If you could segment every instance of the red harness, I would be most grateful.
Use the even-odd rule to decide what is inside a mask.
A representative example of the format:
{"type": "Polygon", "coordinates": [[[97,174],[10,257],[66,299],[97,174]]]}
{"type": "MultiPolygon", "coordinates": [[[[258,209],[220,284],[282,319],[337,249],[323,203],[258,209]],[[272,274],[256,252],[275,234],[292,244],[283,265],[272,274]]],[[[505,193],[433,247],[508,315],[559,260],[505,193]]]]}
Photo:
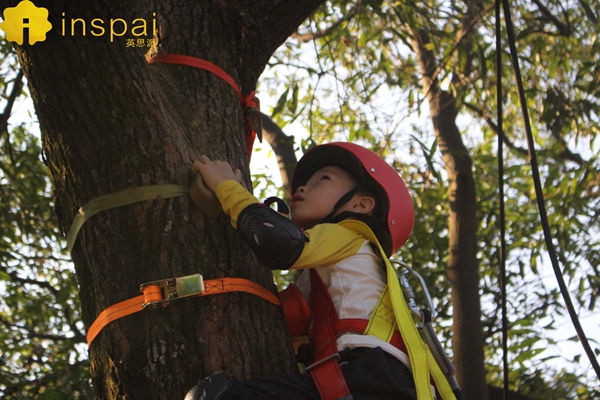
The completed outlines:
{"type": "MultiPolygon", "coordinates": [[[[339,356],[337,344],[338,336],[345,333],[364,334],[370,320],[348,318],[340,319],[327,288],[315,269],[310,269],[311,294],[310,299],[311,307],[308,306],[299,288],[293,284],[279,294],[288,328],[292,336],[309,334],[314,352],[314,363],[305,368],[310,372],[322,400],[352,399],[349,389],[339,364],[339,356]],[[311,320],[313,324],[313,329],[309,331],[311,320]]],[[[407,349],[399,331],[396,330],[393,335],[390,344],[407,354],[407,349]]]]}
{"type": "MultiPolygon", "coordinates": [[[[338,335],[349,332],[361,334],[365,331],[369,321],[365,319],[340,319],[325,285],[315,269],[310,269],[311,293],[311,305],[313,313],[313,329],[311,338],[315,353],[315,362],[306,368],[311,374],[322,400],[328,400],[341,399],[348,400],[352,398],[339,364],[339,356],[337,344],[338,335]]],[[[406,353],[408,352],[399,331],[395,331],[390,342],[395,347],[406,353]]]]}
{"type": "Polygon", "coordinates": [[[339,355],[337,345],[337,336],[332,324],[340,320],[327,289],[315,269],[310,269],[311,293],[311,303],[313,314],[313,321],[312,342],[315,353],[315,362],[307,368],[310,372],[322,400],[348,399],[352,398],[339,364],[339,355]]]}

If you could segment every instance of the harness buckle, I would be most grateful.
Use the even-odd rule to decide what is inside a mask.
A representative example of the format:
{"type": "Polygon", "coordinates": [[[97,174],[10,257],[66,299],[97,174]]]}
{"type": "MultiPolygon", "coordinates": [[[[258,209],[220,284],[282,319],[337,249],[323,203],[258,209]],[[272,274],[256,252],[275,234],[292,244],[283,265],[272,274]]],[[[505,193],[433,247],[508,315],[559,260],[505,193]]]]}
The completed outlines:
{"type": "Polygon", "coordinates": [[[146,294],[144,289],[149,289],[150,286],[158,286],[162,294],[162,300],[155,300],[146,302],[142,306],[143,309],[154,309],[161,305],[164,307],[174,300],[201,294],[205,289],[203,278],[199,273],[191,275],[175,278],[164,279],[140,284],[140,291],[145,294],[146,294]]]}

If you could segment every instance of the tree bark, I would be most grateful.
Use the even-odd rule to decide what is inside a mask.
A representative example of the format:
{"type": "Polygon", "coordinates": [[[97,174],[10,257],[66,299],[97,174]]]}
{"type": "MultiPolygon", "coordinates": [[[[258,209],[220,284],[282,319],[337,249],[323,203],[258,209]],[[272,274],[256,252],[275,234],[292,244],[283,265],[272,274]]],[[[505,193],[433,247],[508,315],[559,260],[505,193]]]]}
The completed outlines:
{"type": "Polygon", "coordinates": [[[472,160],[462,140],[460,132],[456,124],[457,110],[457,99],[450,93],[441,89],[436,74],[436,62],[432,51],[428,50],[429,38],[426,31],[413,31],[412,47],[417,56],[422,77],[422,82],[430,110],[430,116],[443,158],[448,179],[449,215],[449,250],[448,271],[453,309],[453,361],[457,370],[457,376],[465,398],[475,400],[485,400],[489,398],[485,376],[479,285],[479,264],[477,258],[477,232],[478,226],[476,214],[477,206],[475,185],[472,168],[472,160]]]}
{"type": "MultiPolygon", "coordinates": [[[[90,23],[100,17],[108,28],[109,19],[121,18],[128,22],[145,17],[150,28],[155,13],[157,32],[151,53],[183,54],[201,58],[220,66],[241,86],[244,94],[252,90],[272,53],[322,1],[251,1],[153,2],[141,1],[121,2],[105,0],[82,3],[59,1],[38,5],[47,8],[53,28],[44,42],[16,47],[26,75],[42,131],[43,152],[53,186],[56,210],[62,230],[66,233],[80,206],[97,197],[135,187],[168,183],[188,186],[193,177],[191,165],[201,154],[228,161],[249,179],[244,143],[243,109],[235,92],[225,81],[206,71],[184,66],[146,64],[146,49],[126,47],[125,36],[111,42],[108,33],[99,37],[70,33],[70,20],[78,17],[90,23]],[[61,31],[62,21],[66,21],[66,36],[61,31]]],[[[110,323],[92,343],[89,354],[97,399],[178,399],[201,378],[220,369],[242,378],[291,372],[296,369],[281,310],[251,294],[237,293],[217,296],[179,300],[164,308],[135,314],[110,323]]],[[[96,214],[82,227],[72,253],[79,282],[84,323],[88,328],[100,312],[111,305],[137,295],[140,283],[199,272],[207,279],[229,276],[247,278],[275,291],[271,273],[260,265],[225,217],[210,224],[186,196],[138,203],[96,214]]],[[[15,6],[17,1],[0,0],[1,7],[15,6]]]]}

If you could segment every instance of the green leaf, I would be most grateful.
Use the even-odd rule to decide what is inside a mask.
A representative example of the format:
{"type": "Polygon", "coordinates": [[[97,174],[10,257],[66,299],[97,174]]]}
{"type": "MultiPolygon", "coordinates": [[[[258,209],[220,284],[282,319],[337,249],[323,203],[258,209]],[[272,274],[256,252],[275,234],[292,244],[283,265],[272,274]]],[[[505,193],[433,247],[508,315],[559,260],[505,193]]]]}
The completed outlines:
{"type": "Polygon", "coordinates": [[[295,114],[297,109],[298,103],[298,101],[299,85],[294,85],[294,86],[291,99],[288,107],[291,114],[295,114]]]}
{"type": "Polygon", "coordinates": [[[0,271],[0,281],[11,281],[12,279],[9,274],[3,271],[0,271]]]}
{"type": "Polygon", "coordinates": [[[281,114],[284,108],[287,101],[287,97],[289,92],[289,87],[285,89],[285,90],[281,95],[278,100],[276,105],[273,110],[271,114],[271,118],[274,118],[281,114]]]}

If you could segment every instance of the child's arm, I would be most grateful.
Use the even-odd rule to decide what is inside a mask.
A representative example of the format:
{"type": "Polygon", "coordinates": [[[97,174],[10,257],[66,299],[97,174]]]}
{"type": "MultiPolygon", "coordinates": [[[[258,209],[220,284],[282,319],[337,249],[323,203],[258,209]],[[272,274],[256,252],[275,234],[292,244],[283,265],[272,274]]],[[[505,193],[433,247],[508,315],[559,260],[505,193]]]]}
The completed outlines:
{"type": "Polygon", "coordinates": [[[297,224],[268,207],[258,204],[258,200],[244,189],[236,182],[229,180],[218,185],[216,194],[225,213],[230,215],[232,224],[238,231],[264,265],[272,269],[297,269],[331,265],[358,252],[366,239],[355,232],[336,224],[320,224],[304,232],[297,224]]]}
{"type": "Polygon", "coordinates": [[[261,261],[268,267],[272,269],[306,268],[329,265],[357,253],[366,240],[357,233],[335,224],[325,224],[319,225],[305,232],[292,221],[266,206],[258,205],[259,201],[238,183],[241,177],[239,170],[234,172],[229,164],[223,161],[212,161],[203,155],[194,165],[194,169],[201,173],[207,186],[214,191],[223,208],[224,212],[231,217],[231,222],[261,261]],[[241,220],[241,226],[237,226],[241,220]]]}

